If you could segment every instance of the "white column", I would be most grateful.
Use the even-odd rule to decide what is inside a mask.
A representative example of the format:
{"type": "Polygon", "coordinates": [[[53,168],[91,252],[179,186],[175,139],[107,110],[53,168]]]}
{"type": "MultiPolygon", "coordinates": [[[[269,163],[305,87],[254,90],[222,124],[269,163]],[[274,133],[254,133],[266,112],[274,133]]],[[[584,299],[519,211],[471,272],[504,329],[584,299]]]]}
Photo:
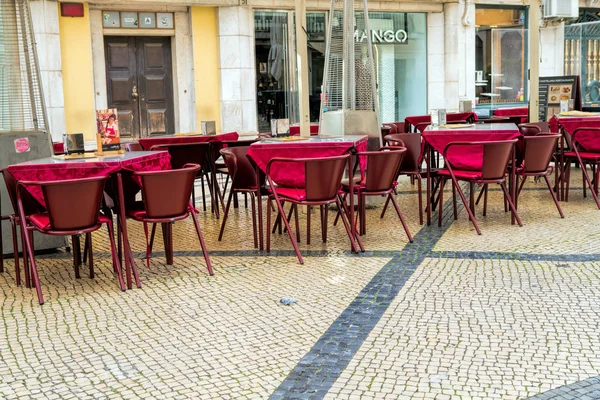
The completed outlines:
{"type": "Polygon", "coordinates": [[[172,39],[173,79],[175,119],[175,132],[194,132],[198,131],[196,113],[195,98],[193,49],[190,24],[190,14],[186,12],[175,12],[175,35],[172,39]]]}
{"type": "Polygon", "coordinates": [[[62,135],[66,132],[62,70],[60,35],[58,17],[58,6],[57,1],[47,0],[32,0],[30,5],[37,52],[45,104],[47,111],[49,130],[54,141],[62,141],[62,135]]]}
{"type": "Polygon", "coordinates": [[[445,67],[444,30],[444,13],[429,13],[427,16],[427,67],[428,83],[427,87],[428,93],[428,110],[443,108],[445,107],[445,67]]]}
{"type": "Polygon", "coordinates": [[[300,136],[310,137],[309,91],[308,84],[308,67],[307,44],[306,13],[306,0],[296,0],[295,5],[296,46],[297,58],[298,80],[298,88],[300,136]]]}
{"type": "Polygon", "coordinates": [[[218,13],[219,29],[219,63],[221,83],[221,128],[222,132],[235,131],[242,133],[257,133],[256,77],[254,55],[254,21],[252,8],[247,7],[219,7],[218,13]]]}
{"type": "Polygon", "coordinates": [[[541,14],[540,11],[540,0],[531,0],[529,12],[529,53],[530,75],[529,97],[530,101],[529,108],[530,122],[537,122],[539,119],[539,78],[540,74],[539,39],[539,22],[541,14]]]}

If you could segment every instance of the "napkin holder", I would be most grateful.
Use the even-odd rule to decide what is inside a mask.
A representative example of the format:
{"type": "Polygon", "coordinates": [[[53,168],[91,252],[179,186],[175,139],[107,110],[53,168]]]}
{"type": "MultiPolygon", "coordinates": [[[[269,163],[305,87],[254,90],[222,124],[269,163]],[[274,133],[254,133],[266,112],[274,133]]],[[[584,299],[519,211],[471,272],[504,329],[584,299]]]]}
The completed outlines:
{"type": "Polygon", "coordinates": [[[216,135],[216,125],[215,121],[201,121],[201,135],[209,136],[213,136],[216,135]]]}
{"type": "Polygon", "coordinates": [[[459,112],[464,113],[468,112],[472,112],[472,101],[470,100],[461,100],[459,103],[459,112]]]}
{"type": "Polygon", "coordinates": [[[63,134],[64,153],[68,155],[73,154],[82,154],[85,152],[84,143],[84,137],[83,133],[74,133],[70,134],[63,134]]]}
{"type": "Polygon", "coordinates": [[[444,109],[437,109],[431,111],[431,125],[435,127],[446,124],[446,110],[444,109]]]}

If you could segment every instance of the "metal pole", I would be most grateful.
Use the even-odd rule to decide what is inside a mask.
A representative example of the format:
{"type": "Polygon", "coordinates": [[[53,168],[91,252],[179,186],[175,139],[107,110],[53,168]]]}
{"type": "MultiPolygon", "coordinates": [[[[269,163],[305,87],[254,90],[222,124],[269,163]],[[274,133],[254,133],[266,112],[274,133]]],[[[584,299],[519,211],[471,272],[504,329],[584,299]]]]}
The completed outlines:
{"type": "Polygon", "coordinates": [[[540,0],[530,0],[529,19],[529,81],[529,122],[539,122],[539,69],[540,65],[539,48],[539,31],[540,25],[539,23],[541,14],[540,11],[540,0]]]}
{"type": "Polygon", "coordinates": [[[306,4],[305,0],[296,0],[295,5],[296,48],[297,56],[298,86],[298,98],[299,114],[300,136],[305,137],[310,137],[310,123],[309,100],[308,75],[307,41],[306,18],[306,4]]]}

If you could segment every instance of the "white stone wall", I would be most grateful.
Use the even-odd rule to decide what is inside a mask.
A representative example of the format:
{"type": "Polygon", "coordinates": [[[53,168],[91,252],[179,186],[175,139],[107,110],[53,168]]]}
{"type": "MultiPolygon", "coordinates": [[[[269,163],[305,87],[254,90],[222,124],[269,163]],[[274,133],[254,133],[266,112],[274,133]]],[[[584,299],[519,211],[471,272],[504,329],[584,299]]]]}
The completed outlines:
{"type": "Polygon", "coordinates": [[[191,25],[189,13],[177,12],[175,15],[175,35],[172,39],[173,81],[175,116],[175,132],[194,132],[198,131],[196,113],[195,99],[193,47],[191,25]]]}
{"type": "Polygon", "coordinates": [[[256,75],[255,68],[254,41],[254,25],[253,10],[248,7],[219,7],[218,12],[219,34],[219,66],[221,82],[221,128],[222,132],[235,131],[242,133],[257,133],[256,75]]]}
{"type": "Polygon", "coordinates": [[[47,0],[31,0],[30,6],[35,37],[43,91],[47,113],[49,129],[54,141],[62,141],[62,135],[66,133],[63,83],[62,74],[61,51],[57,1],[47,0]]]}

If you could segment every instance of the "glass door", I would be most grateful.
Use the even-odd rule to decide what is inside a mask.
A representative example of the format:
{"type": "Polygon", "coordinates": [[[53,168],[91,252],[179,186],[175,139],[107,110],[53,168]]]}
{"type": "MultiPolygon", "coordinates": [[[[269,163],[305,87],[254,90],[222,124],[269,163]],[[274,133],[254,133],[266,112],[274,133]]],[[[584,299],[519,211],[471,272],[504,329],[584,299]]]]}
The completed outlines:
{"type": "Polygon", "coordinates": [[[297,102],[297,81],[295,71],[295,41],[293,17],[293,13],[286,11],[255,11],[254,15],[255,31],[255,49],[258,128],[259,132],[271,132],[271,119],[288,119],[291,125],[298,121],[297,102]]]}

